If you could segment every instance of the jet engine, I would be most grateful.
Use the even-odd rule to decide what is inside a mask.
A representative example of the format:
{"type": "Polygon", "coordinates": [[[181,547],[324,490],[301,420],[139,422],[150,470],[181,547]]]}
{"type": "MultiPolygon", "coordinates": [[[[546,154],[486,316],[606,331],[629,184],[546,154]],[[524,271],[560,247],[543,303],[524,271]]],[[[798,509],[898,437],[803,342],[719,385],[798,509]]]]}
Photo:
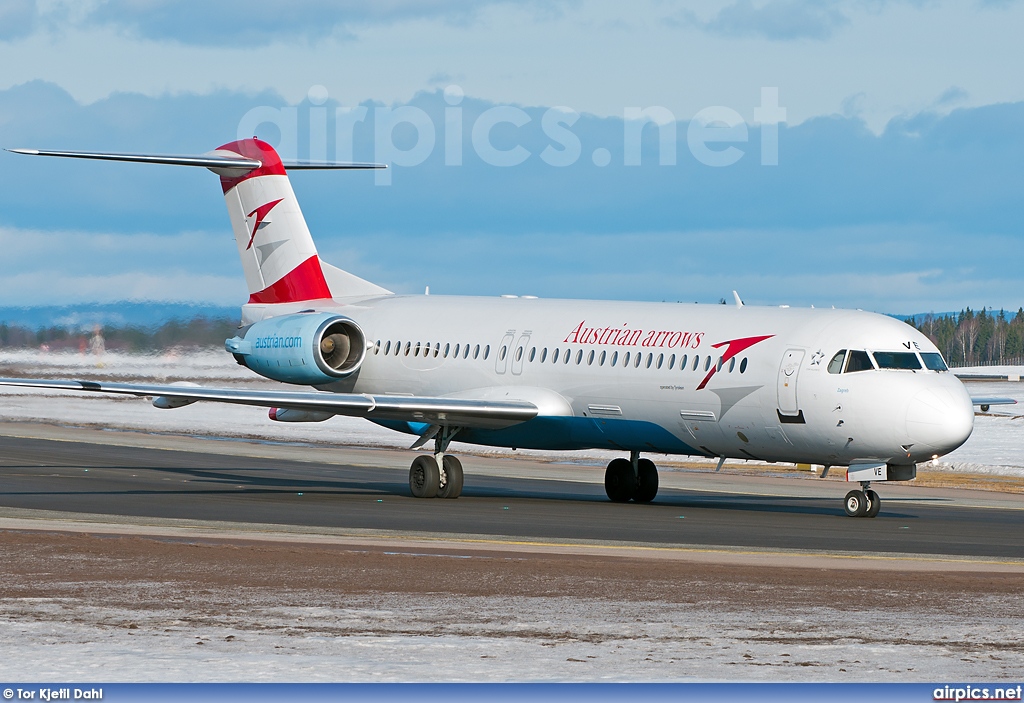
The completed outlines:
{"type": "Polygon", "coordinates": [[[257,322],[244,329],[239,336],[226,340],[225,347],[235,358],[237,362],[270,379],[293,384],[310,385],[327,384],[349,376],[358,370],[366,354],[365,337],[357,324],[349,318],[331,313],[311,313],[288,314],[257,322]]]}

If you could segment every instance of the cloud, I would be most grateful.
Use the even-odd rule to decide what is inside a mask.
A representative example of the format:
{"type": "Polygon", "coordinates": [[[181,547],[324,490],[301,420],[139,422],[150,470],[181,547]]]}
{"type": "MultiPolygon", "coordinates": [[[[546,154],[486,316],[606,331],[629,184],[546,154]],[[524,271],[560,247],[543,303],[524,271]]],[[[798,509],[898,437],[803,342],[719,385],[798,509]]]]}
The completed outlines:
{"type": "Polygon", "coordinates": [[[828,0],[770,0],[765,3],[756,5],[750,0],[737,0],[733,4],[726,6],[708,20],[700,20],[691,11],[677,17],[676,22],[694,25],[716,34],[729,37],[760,37],[775,41],[788,41],[802,39],[824,40],[829,38],[837,31],[850,23],[848,16],[828,0]]]}
{"type": "Polygon", "coordinates": [[[70,302],[111,302],[123,300],[180,300],[184,302],[234,304],[243,298],[246,291],[233,240],[214,234],[193,231],[161,236],[143,232],[92,232],[69,230],[43,230],[0,227],[0,251],[4,252],[5,274],[0,280],[0,298],[6,306],[58,304],[70,302]]]}
{"type": "MultiPolygon", "coordinates": [[[[418,166],[393,166],[391,187],[374,186],[374,173],[294,173],[291,180],[321,251],[330,262],[401,292],[473,293],[713,302],[738,286],[749,302],[816,303],[903,312],[984,304],[1017,308],[1024,285],[1024,239],[1020,238],[1019,165],[1024,159],[1024,102],[907,116],[874,135],[860,119],[833,116],[780,129],[778,167],[760,166],[760,129],[749,125],[738,163],[715,169],[696,160],[687,148],[687,123],[676,124],[676,165],[659,166],[659,130],[650,124],[643,133],[640,166],[624,166],[624,121],[581,114],[567,131],[578,139],[579,158],[560,168],[544,162],[540,154],[557,145],[543,128],[547,107],[524,107],[524,125],[496,124],[489,134],[496,149],[524,148],[527,158],[520,166],[500,167],[487,164],[474,148],[473,126],[496,104],[468,96],[461,100],[463,133],[445,133],[445,95],[438,89],[397,105],[365,103],[366,117],[355,125],[352,158],[375,161],[378,121],[404,107],[419,110],[434,132],[433,147],[418,166]],[[462,166],[446,165],[446,143],[461,145],[462,166]],[[593,154],[606,149],[609,165],[597,167],[593,154]]],[[[10,276],[35,272],[29,289],[42,296],[44,275],[111,277],[110,289],[129,284],[116,276],[136,271],[142,280],[209,275],[212,300],[223,303],[226,280],[244,289],[217,178],[202,169],[64,161],[0,153],[0,224],[14,233],[0,239],[0,249],[10,276]]],[[[287,158],[310,154],[310,105],[289,106],[274,93],[248,94],[228,91],[155,97],[124,93],[84,106],[53,84],[35,82],[0,92],[0,146],[198,154],[234,139],[247,111],[259,107],[295,116],[297,139],[285,148],[287,158]]],[[[327,156],[339,156],[333,102],[328,101],[327,156]]],[[[394,127],[394,144],[413,148],[417,132],[407,124],[394,127]]],[[[280,144],[278,130],[268,123],[258,127],[260,136],[280,144]]],[[[192,292],[205,296],[198,277],[192,292]]]]}
{"type": "Polygon", "coordinates": [[[967,91],[957,86],[952,86],[946,90],[936,99],[935,104],[941,107],[963,102],[970,97],[967,91]]]}
{"type": "Polygon", "coordinates": [[[35,0],[1,0],[0,5],[0,41],[6,41],[23,38],[34,30],[38,14],[35,0]]]}
{"type": "MultiPolygon", "coordinates": [[[[184,44],[218,47],[254,47],[288,41],[313,41],[330,36],[351,37],[357,29],[368,25],[387,24],[424,19],[436,19],[458,23],[469,21],[486,5],[511,2],[515,0],[488,0],[482,3],[469,0],[386,0],[375,2],[360,0],[297,0],[290,2],[275,0],[219,0],[215,2],[189,3],[186,11],[180,0],[103,0],[84,20],[89,24],[114,26],[133,36],[156,41],[176,41],[184,44]]],[[[527,3],[542,6],[549,3],[527,3]]]]}

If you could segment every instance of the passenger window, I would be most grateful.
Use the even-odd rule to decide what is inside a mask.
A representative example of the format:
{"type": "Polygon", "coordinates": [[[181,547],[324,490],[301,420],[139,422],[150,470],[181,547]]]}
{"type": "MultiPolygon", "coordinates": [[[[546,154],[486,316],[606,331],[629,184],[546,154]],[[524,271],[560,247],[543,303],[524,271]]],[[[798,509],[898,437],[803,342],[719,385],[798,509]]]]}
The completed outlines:
{"type": "Polygon", "coordinates": [[[499,352],[499,361],[504,360],[507,352],[507,348],[506,346],[502,346],[499,352]]]}
{"type": "Polygon", "coordinates": [[[680,370],[686,370],[687,363],[688,359],[688,355],[684,354],[681,359],[680,364],[680,370]]]}
{"type": "Polygon", "coordinates": [[[444,348],[443,357],[446,358],[448,357],[450,349],[450,344],[446,344],[444,348]]]}
{"type": "Polygon", "coordinates": [[[433,355],[436,357],[440,354],[440,343],[436,343],[434,347],[433,355]]]}
{"type": "Polygon", "coordinates": [[[711,356],[709,355],[706,359],[704,366],[704,370],[709,372],[711,365],[711,356]]]}
{"type": "Polygon", "coordinates": [[[948,371],[948,368],[943,359],[940,353],[934,352],[923,352],[921,355],[925,365],[929,370],[936,371],[948,371]]]}
{"type": "Polygon", "coordinates": [[[536,348],[532,347],[529,354],[529,361],[532,362],[535,360],[536,352],[536,348]]]}
{"type": "Polygon", "coordinates": [[[410,353],[411,346],[411,342],[406,342],[405,349],[405,354],[407,357],[410,353]]]}
{"type": "Polygon", "coordinates": [[[606,360],[606,352],[602,351],[599,358],[599,363],[598,361],[599,366],[603,366],[606,360]]]}
{"type": "Polygon", "coordinates": [[[460,354],[461,346],[460,344],[456,344],[453,351],[453,358],[458,358],[460,354]]]}
{"type": "Polygon", "coordinates": [[[642,362],[642,354],[640,353],[635,354],[634,365],[635,368],[639,368],[639,367],[642,362]]]}
{"type": "Polygon", "coordinates": [[[374,353],[375,355],[379,353],[381,345],[381,341],[377,340],[374,347],[374,353]]]}
{"type": "Polygon", "coordinates": [[[733,372],[735,368],[736,362],[735,358],[732,358],[729,363],[729,370],[728,368],[729,374],[733,372]]]}
{"type": "Polygon", "coordinates": [[[588,362],[587,360],[588,365],[592,365],[594,361],[595,357],[595,351],[591,350],[589,353],[588,358],[588,362]]]}
{"type": "Polygon", "coordinates": [[[623,366],[626,367],[629,365],[631,356],[630,352],[626,352],[623,357],[623,366]]]}
{"type": "Polygon", "coordinates": [[[848,373],[864,371],[869,371],[874,369],[874,368],[866,351],[854,350],[849,352],[844,372],[848,373]]]}
{"type": "Polygon", "coordinates": [[[662,366],[664,361],[664,354],[659,354],[656,366],[659,370],[662,366]]]}
{"type": "Polygon", "coordinates": [[[841,373],[844,359],[845,359],[846,351],[845,349],[836,353],[832,358],[828,365],[827,370],[829,374],[837,374],[841,373]]]}
{"type": "Polygon", "coordinates": [[[667,368],[670,369],[674,368],[675,364],[676,357],[674,353],[670,358],[668,363],[667,368]]]}
{"type": "Polygon", "coordinates": [[[517,361],[521,361],[523,356],[523,347],[519,347],[516,351],[515,360],[517,361]]]}
{"type": "Polygon", "coordinates": [[[618,358],[618,352],[616,351],[617,352],[613,352],[609,365],[613,367],[617,364],[618,358]]]}
{"type": "Polygon", "coordinates": [[[540,363],[542,363],[546,361],[548,351],[546,347],[542,350],[540,361],[540,363]]]}
{"type": "Polygon", "coordinates": [[[553,353],[552,356],[552,361],[553,363],[557,363],[559,359],[560,351],[556,348],[553,353]]]}
{"type": "Polygon", "coordinates": [[[692,370],[696,371],[698,369],[700,361],[700,357],[699,355],[695,355],[692,366],[692,370]]]}
{"type": "Polygon", "coordinates": [[[716,365],[716,372],[720,372],[722,368],[723,364],[723,357],[719,357],[719,358],[716,365]]]}
{"type": "Polygon", "coordinates": [[[879,368],[884,369],[911,370],[918,370],[922,369],[920,361],[915,353],[911,352],[873,352],[874,358],[879,368]]]}
{"type": "Polygon", "coordinates": [[[579,365],[581,364],[583,356],[583,351],[579,350],[576,355],[576,364],[579,365]]]}
{"type": "Polygon", "coordinates": [[[416,343],[416,345],[414,349],[413,354],[414,357],[419,355],[420,347],[421,349],[421,345],[420,343],[416,343]]]}
{"type": "Polygon", "coordinates": [[[487,360],[489,356],[490,347],[488,344],[484,349],[483,356],[483,360],[487,360]]]}
{"type": "Polygon", "coordinates": [[[743,358],[740,364],[740,372],[741,374],[745,373],[745,372],[747,365],[747,358],[743,358]]]}
{"type": "Polygon", "coordinates": [[[646,363],[646,368],[650,368],[652,366],[653,360],[653,355],[652,353],[648,353],[646,363]]]}

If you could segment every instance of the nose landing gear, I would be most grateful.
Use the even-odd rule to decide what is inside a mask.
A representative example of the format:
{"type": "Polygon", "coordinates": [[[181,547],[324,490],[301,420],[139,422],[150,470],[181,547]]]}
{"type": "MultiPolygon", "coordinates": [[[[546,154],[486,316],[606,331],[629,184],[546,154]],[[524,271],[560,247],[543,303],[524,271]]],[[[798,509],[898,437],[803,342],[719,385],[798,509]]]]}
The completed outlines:
{"type": "Polygon", "coordinates": [[[847,515],[851,517],[866,517],[873,518],[877,516],[880,510],[881,504],[880,498],[877,493],[869,488],[870,482],[864,480],[861,484],[861,489],[850,491],[846,496],[844,503],[844,508],[847,515]]]}

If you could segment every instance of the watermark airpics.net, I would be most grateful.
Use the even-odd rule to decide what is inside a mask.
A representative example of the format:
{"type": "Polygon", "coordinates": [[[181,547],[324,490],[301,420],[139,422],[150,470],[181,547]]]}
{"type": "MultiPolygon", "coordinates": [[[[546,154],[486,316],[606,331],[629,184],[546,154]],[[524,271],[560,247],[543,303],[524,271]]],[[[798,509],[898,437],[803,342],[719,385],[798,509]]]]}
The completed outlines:
{"type": "Polygon", "coordinates": [[[938,701],[1021,701],[1024,690],[1024,686],[1019,684],[1015,686],[993,687],[973,685],[960,685],[954,686],[946,685],[933,690],[933,700],[938,701]]]}
{"type": "MultiPolygon", "coordinates": [[[[316,84],[308,90],[308,125],[300,125],[299,107],[256,106],[240,119],[237,132],[239,140],[252,136],[268,125],[276,127],[281,139],[276,145],[284,154],[299,154],[299,133],[309,134],[308,157],[310,161],[354,161],[357,126],[372,131],[373,161],[399,167],[418,167],[439,149],[443,149],[444,166],[462,166],[466,160],[465,145],[467,134],[471,151],[483,164],[504,169],[537,160],[553,168],[568,167],[588,157],[597,168],[611,165],[618,144],[586,147],[574,128],[582,114],[565,105],[547,108],[539,117],[516,105],[497,105],[469,116],[463,104],[465,94],[457,84],[444,89],[443,125],[417,105],[327,107],[328,89],[316,84]],[[506,138],[495,144],[495,131],[536,126],[538,120],[545,144],[533,149],[506,138]],[[333,120],[334,154],[328,154],[329,130],[333,120]],[[408,138],[397,139],[399,131],[408,138]]],[[[736,164],[752,150],[748,125],[739,112],[727,106],[711,106],[698,111],[685,125],[685,146],[695,162],[718,169],[736,164]]],[[[672,112],[663,106],[630,106],[622,110],[621,165],[631,167],[653,162],[654,154],[644,150],[644,134],[653,132],[657,144],[656,164],[671,167],[678,164],[680,123],[672,112]]],[[[759,128],[759,163],[763,166],[779,165],[779,125],[786,121],[786,109],[780,106],[778,87],[761,87],[759,104],[753,108],[754,125],[759,128]]],[[[375,172],[376,185],[391,185],[393,168],[375,172]]]]}

